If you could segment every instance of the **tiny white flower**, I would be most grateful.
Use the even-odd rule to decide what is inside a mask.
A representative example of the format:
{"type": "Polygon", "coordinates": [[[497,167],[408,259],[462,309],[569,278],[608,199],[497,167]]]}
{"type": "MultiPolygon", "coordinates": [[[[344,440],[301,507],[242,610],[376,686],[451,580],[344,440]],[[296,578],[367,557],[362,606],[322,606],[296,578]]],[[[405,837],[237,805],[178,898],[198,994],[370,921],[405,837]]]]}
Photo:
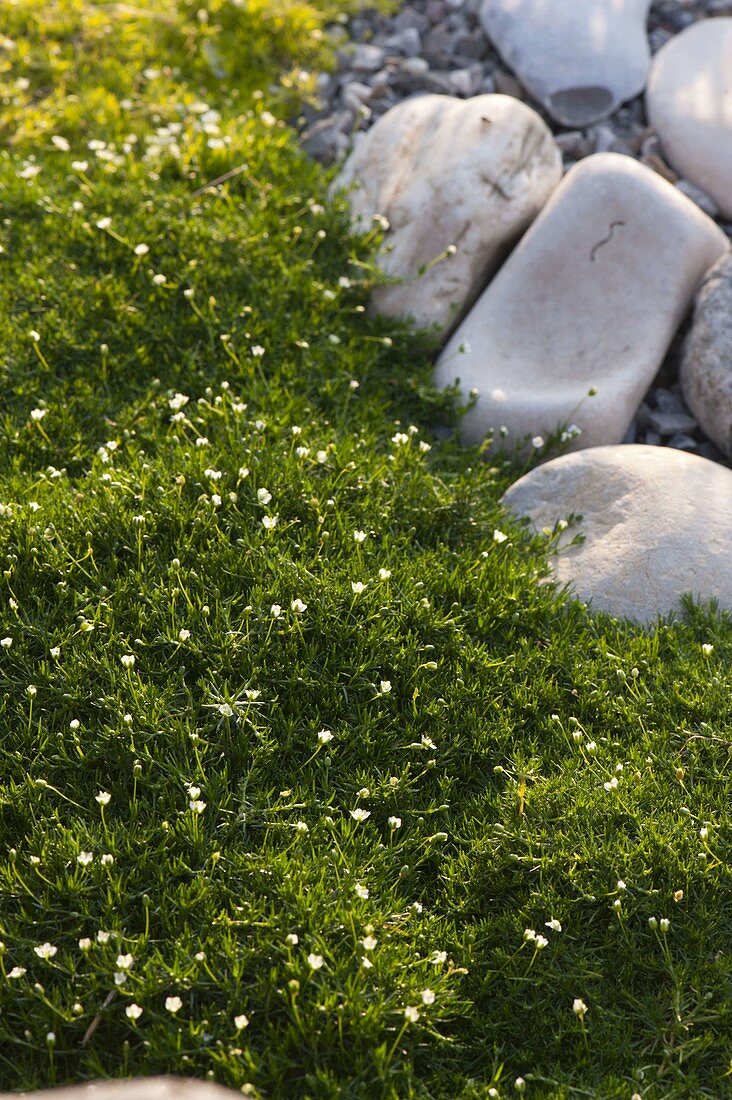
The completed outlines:
{"type": "Polygon", "coordinates": [[[285,937],[285,941],[288,945],[292,946],[296,946],[299,942],[299,936],[294,933],[290,933],[285,937]]]}
{"type": "MultiPolygon", "coordinates": [[[[95,795],[95,800],[102,806],[108,805],[111,799],[111,794],[108,792],[100,790],[96,796],[95,795]]],[[[78,720],[75,727],[74,727],[72,721],[71,725],[74,728],[78,728],[78,720]]]]}
{"type": "Polygon", "coordinates": [[[324,958],[318,954],[310,953],[307,958],[307,962],[311,969],[316,970],[320,969],[324,964],[324,958]]]}
{"type": "Polygon", "coordinates": [[[170,996],[166,998],[165,1005],[166,1010],[174,1014],[178,1012],[182,1007],[183,1003],[181,998],[178,996],[170,996]]]}
{"type": "Polygon", "coordinates": [[[433,965],[437,966],[443,964],[447,961],[447,951],[434,950],[432,955],[428,961],[433,965]]]}
{"type": "Polygon", "coordinates": [[[291,610],[299,614],[304,613],[307,608],[307,604],[305,604],[301,599],[297,598],[291,602],[291,610]]]}
{"type": "Polygon", "coordinates": [[[106,853],[101,855],[101,864],[104,866],[109,866],[113,865],[114,861],[113,855],[109,853],[106,853]]]}
{"type": "Polygon", "coordinates": [[[379,690],[380,694],[386,694],[390,693],[392,689],[392,685],[391,681],[387,680],[381,680],[379,686],[379,690]]]}
{"type": "Polygon", "coordinates": [[[525,928],[523,935],[523,942],[534,942],[536,939],[536,931],[531,928],[525,928]]]}
{"type": "Polygon", "coordinates": [[[191,635],[191,631],[186,628],[181,628],[178,634],[178,639],[180,642],[184,642],[188,640],[191,635]]]}
{"type": "Polygon", "coordinates": [[[497,543],[501,543],[507,540],[508,536],[504,533],[498,529],[494,529],[493,536],[493,541],[497,543]]]}
{"type": "Polygon", "coordinates": [[[317,734],[317,739],[321,744],[325,744],[333,740],[334,734],[330,731],[325,729],[321,729],[317,734]]]}
{"type": "Polygon", "coordinates": [[[139,1019],[143,1012],[143,1009],[134,1002],[126,1007],[125,1011],[126,1015],[130,1020],[135,1021],[139,1019]]]}
{"type": "Polygon", "coordinates": [[[418,443],[419,449],[422,453],[428,453],[432,448],[431,444],[423,440],[418,443]]]}
{"type": "Polygon", "coordinates": [[[127,654],[121,656],[120,660],[124,668],[129,669],[133,668],[135,664],[135,656],[131,654],[127,654]]]}
{"type": "Polygon", "coordinates": [[[271,530],[275,528],[277,524],[278,520],[278,516],[271,516],[265,515],[262,519],[262,524],[267,530],[271,530]]]}
{"type": "Polygon", "coordinates": [[[300,458],[305,458],[309,456],[310,452],[310,448],[306,446],[297,446],[295,454],[300,458]]]}
{"type": "Polygon", "coordinates": [[[354,582],[351,582],[351,586],[353,593],[357,595],[362,593],[366,586],[363,582],[358,581],[354,582]]]}
{"type": "Polygon", "coordinates": [[[257,490],[257,497],[259,502],[264,505],[268,504],[272,498],[272,494],[265,488],[263,487],[257,490]]]}
{"type": "Polygon", "coordinates": [[[44,959],[49,959],[54,957],[58,951],[57,947],[47,942],[43,944],[35,947],[34,950],[38,957],[44,959]]]}
{"type": "Polygon", "coordinates": [[[166,276],[161,273],[157,273],[151,278],[154,285],[161,286],[166,283],[166,276]]]}
{"type": "Polygon", "coordinates": [[[396,830],[401,828],[402,823],[402,819],[397,816],[390,816],[388,819],[388,824],[391,830],[396,830]]]}
{"type": "Polygon", "coordinates": [[[189,396],[180,393],[176,393],[173,397],[168,400],[169,407],[174,411],[178,411],[184,407],[189,401],[189,396]]]}
{"type": "Polygon", "coordinates": [[[355,530],[353,534],[354,541],[357,543],[363,543],[367,536],[366,532],[362,530],[355,530]]]}
{"type": "Polygon", "coordinates": [[[545,442],[543,437],[540,435],[536,435],[538,436],[533,437],[531,441],[532,445],[535,449],[539,449],[543,447],[545,442]]]}
{"type": "Polygon", "coordinates": [[[38,422],[42,420],[47,414],[48,410],[40,408],[35,408],[31,410],[30,417],[32,421],[38,422]]]}
{"type": "Polygon", "coordinates": [[[72,170],[82,172],[86,172],[89,166],[88,161],[84,160],[73,160],[71,163],[72,170]]]}
{"type": "Polygon", "coordinates": [[[593,741],[588,741],[585,746],[585,750],[587,754],[591,756],[596,754],[597,750],[597,744],[593,741]]]}
{"type": "Polygon", "coordinates": [[[77,862],[84,866],[88,866],[93,860],[93,853],[85,851],[81,851],[77,857],[77,862]]]}
{"type": "Polygon", "coordinates": [[[249,1024],[249,1019],[245,1014],[241,1014],[234,1017],[234,1021],[235,1025],[238,1030],[243,1030],[247,1028],[249,1024]]]}
{"type": "Polygon", "coordinates": [[[372,935],[367,935],[364,939],[360,941],[362,945],[366,951],[370,951],[374,950],[377,945],[377,939],[372,935]]]}
{"type": "Polygon", "coordinates": [[[368,970],[373,968],[373,962],[366,956],[362,956],[360,964],[363,969],[368,970]]]}
{"type": "Polygon", "coordinates": [[[319,450],[316,454],[316,459],[319,464],[324,464],[327,460],[327,451],[323,450],[319,450]]]}
{"type": "Polygon", "coordinates": [[[128,970],[132,968],[134,961],[134,957],[130,954],[119,954],[116,960],[116,966],[121,970],[128,970]]]}
{"type": "Polygon", "coordinates": [[[354,886],[354,891],[358,897],[364,900],[369,899],[369,888],[360,883],[356,883],[354,886]]]}
{"type": "Polygon", "coordinates": [[[280,618],[282,614],[282,609],[281,605],[277,604],[273,604],[270,609],[271,616],[276,619],[280,618]]]}
{"type": "Polygon", "coordinates": [[[408,1023],[416,1023],[419,1018],[419,1010],[414,1006],[407,1006],[404,1010],[404,1016],[408,1023]]]}
{"type": "Polygon", "coordinates": [[[15,966],[8,974],[8,979],[19,979],[27,973],[26,968],[19,966],[15,966]]]}
{"type": "Polygon", "coordinates": [[[616,776],[613,776],[610,781],[604,783],[603,786],[605,790],[609,792],[618,789],[618,780],[616,776]]]}
{"type": "Polygon", "coordinates": [[[78,945],[81,950],[85,952],[91,949],[92,943],[91,939],[88,937],[84,937],[78,940],[78,945]]]}
{"type": "Polygon", "coordinates": [[[265,348],[260,345],[255,345],[250,348],[252,356],[257,358],[262,357],[265,353],[265,348]]]}
{"type": "Polygon", "coordinates": [[[378,575],[380,580],[388,580],[391,576],[391,570],[384,568],[379,568],[378,575]]]}
{"type": "Polygon", "coordinates": [[[352,819],[359,823],[363,822],[371,816],[371,812],[359,807],[349,812],[352,819]]]}
{"type": "Polygon", "coordinates": [[[309,827],[305,821],[299,821],[295,823],[294,827],[296,831],[302,834],[305,834],[309,832],[309,827]]]}
{"type": "Polygon", "coordinates": [[[655,916],[648,917],[648,926],[654,931],[658,926],[658,922],[655,916]]]}
{"type": "Polygon", "coordinates": [[[435,994],[433,990],[427,988],[422,991],[421,995],[422,1003],[426,1005],[432,1005],[435,1001],[435,994]]]}
{"type": "Polygon", "coordinates": [[[196,814],[199,815],[203,813],[205,809],[207,804],[203,801],[194,799],[189,800],[189,809],[196,814]]]}
{"type": "Polygon", "coordinates": [[[714,645],[710,643],[703,643],[701,647],[702,651],[705,656],[709,656],[713,651],[714,645]]]}
{"type": "Polygon", "coordinates": [[[134,250],[134,254],[140,257],[146,255],[149,251],[149,245],[142,243],[135,246],[134,250]]]}
{"type": "Polygon", "coordinates": [[[112,223],[112,219],[109,217],[103,217],[96,222],[96,227],[103,230],[109,228],[112,223]]]}
{"type": "Polygon", "coordinates": [[[55,659],[59,658],[61,652],[60,647],[57,646],[50,649],[50,656],[55,659]]]}
{"type": "Polygon", "coordinates": [[[0,644],[4,649],[8,649],[12,647],[13,643],[13,637],[8,636],[0,640],[0,644]]]}
{"type": "Polygon", "coordinates": [[[670,920],[667,918],[661,918],[659,925],[661,933],[664,934],[668,932],[670,927],[670,920]]]}
{"type": "Polygon", "coordinates": [[[558,933],[562,933],[562,926],[560,922],[556,919],[552,919],[549,921],[545,922],[545,926],[549,928],[553,931],[558,933]]]}
{"type": "Polygon", "coordinates": [[[97,941],[101,944],[107,944],[111,936],[111,932],[100,930],[98,930],[96,936],[97,941]]]}
{"type": "Polygon", "coordinates": [[[699,835],[702,840],[708,839],[709,834],[709,830],[707,826],[702,826],[699,831],[699,835]]]}

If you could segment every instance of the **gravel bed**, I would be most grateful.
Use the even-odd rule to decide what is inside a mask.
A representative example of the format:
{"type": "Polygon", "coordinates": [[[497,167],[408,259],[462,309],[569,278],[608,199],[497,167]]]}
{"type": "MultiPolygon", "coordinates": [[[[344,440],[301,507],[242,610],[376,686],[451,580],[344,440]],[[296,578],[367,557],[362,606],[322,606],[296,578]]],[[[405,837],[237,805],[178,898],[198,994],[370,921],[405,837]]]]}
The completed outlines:
{"type": "MultiPolygon", "coordinates": [[[[611,151],[635,157],[679,187],[711,216],[719,220],[715,203],[691,182],[680,179],[664,160],[659,142],[647,122],[642,95],[624,105],[609,118],[584,130],[566,130],[549,118],[504,65],[483,30],[479,18],[481,0],[412,0],[388,17],[368,8],[330,28],[338,44],[338,71],[317,76],[318,106],[306,108],[296,122],[302,144],[312,157],[328,165],[345,157],[357,132],[366,130],[385,112],[408,97],[429,92],[462,97],[496,92],[522,98],[541,114],[554,133],[567,168],[589,154],[611,151]]],[[[704,435],[683,403],[678,382],[678,357],[683,331],[675,342],[630,428],[625,441],[675,447],[732,465],[704,435]]],[[[675,35],[698,20],[716,15],[732,15],[732,0],[659,0],[651,9],[647,28],[653,54],[675,35]]],[[[732,239],[732,224],[719,223],[732,239]]]]}

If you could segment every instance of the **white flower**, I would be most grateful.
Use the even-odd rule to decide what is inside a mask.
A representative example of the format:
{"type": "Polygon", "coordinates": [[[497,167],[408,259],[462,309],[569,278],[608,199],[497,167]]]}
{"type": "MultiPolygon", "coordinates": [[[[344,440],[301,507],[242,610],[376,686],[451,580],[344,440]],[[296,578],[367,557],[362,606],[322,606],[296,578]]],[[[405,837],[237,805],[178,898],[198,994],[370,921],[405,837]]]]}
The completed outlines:
{"type": "Polygon", "coordinates": [[[588,1010],[586,1003],[580,998],[575,998],[573,1001],[573,1011],[575,1015],[581,1019],[583,1019],[588,1010]]]}
{"type": "Polygon", "coordinates": [[[379,690],[380,694],[387,694],[391,692],[392,688],[391,681],[387,680],[380,680],[379,690]]]}
{"type": "Polygon", "coordinates": [[[661,918],[659,925],[661,933],[664,934],[668,932],[670,927],[670,920],[667,918],[661,918]]]}
{"type": "Polygon", "coordinates": [[[30,413],[30,417],[32,421],[38,422],[42,420],[47,414],[48,409],[34,408],[30,413]]]}
{"type": "Polygon", "coordinates": [[[304,834],[309,832],[309,827],[305,821],[299,821],[295,823],[294,827],[297,832],[304,834]]]}
{"type": "Polygon", "coordinates": [[[333,740],[334,734],[330,731],[325,729],[321,729],[317,734],[317,739],[321,744],[325,744],[333,740]]]}
{"type": "Polygon", "coordinates": [[[515,1089],[520,1093],[524,1093],[526,1090],[526,1083],[523,1077],[520,1076],[515,1079],[514,1084],[515,1089]]]}
{"type": "Polygon", "coordinates": [[[700,828],[699,833],[700,839],[704,840],[708,839],[709,833],[709,828],[705,825],[700,828]]]}
{"type": "Polygon", "coordinates": [[[654,931],[658,926],[658,922],[655,916],[648,917],[648,926],[654,931]]]}
{"type": "Polygon", "coordinates": [[[166,998],[165,1005],[166,1010],[174,1014],[178,1012],[182,1007],[182,999],[178,996],[170,996],[166,998]]]}
{"type": "Polygon", "coordinates": [[[362,593],[366,587],[365,583],[358,581],[354,582],[351,582],[351,586],[353,593],[357,595],[362,593]]]}
{"type": "Polygon", "coordinates": [[[307,608],[307,604],[305,604],[301,599],[297,598],[291,602],[291,610],[299,614],[304,613],[307,608]]]}
{"type": "Polygon", "coordinates": [[[369,889],[361,883],[356,883],[354,886],[354,891],[358,897],[364,900],[369,899],[369,889]]]}
{"type": "Polygon", "coordinates": [[[110,866],[114,863],[114,859],[113,855],[109,853],[106,853],[101,856],[101,864],[104,866],[110,866]]]}
{"type": "Polygon", "coordinates": [[[371,817],[371,812],[359,807],[350,811],[350,815],[354,821],[360,823],[371,817]]]}
{"type": "Polygon", "coordinates": [[[200,787],[192,785],[186,789],[190,799],[198,799],[201,793],[200,787]]]}
{"type": "Polygon", "coordinates": [[[296,946],[299,942],[299,936],[294,933],[290,933],[285,937],[285,941],[288,945],[292,946],[296,946]]]}
{"type": "Polygon", "coordinates": [[[593,741],[588,741],[585,746],[585,750],[587,754],[591,756],[596,754],[597,750],[597,744],[593,741]]]}
{"type": "Polygon", "coordinates": [[[403,445],[409,442],[409,436],[404,433],[398,432],[391,438],[391,442],[392,442],[398,445],[403,445]]]}
{"type": "Polygon", "coordinates": [[[307,956],[307,961],[312,970],[319,970],[324,964],[324,958],[320,955],[312,953],[307,956]]]}
{"type": "Polygon", "coordinates": [[[402,819],[397,816],[390,816],[388,819],[388,823],[389,827],[393,830],[399,829],[402,824],[402,819]]]}
{"type": "Polygon", "coordinates": [[[235,1025],[238,1030],[244,1030],[249,1024],[249,1019],[245,1014],[241,1014],[234,1017],[234,1021],[235,1025]]]}
{"type": "Polygon", "coordinates": [[[327,460],[327,451],[323,450],[319,450],[316,454],[316,459],[319,464],[324,464],[327,460]]]}
{"type": "Polygon", "coordinates": [[[8,974],[8,979],[19,979],[27,973],[26,968],[19,966],[15,966],[8,974]]]}
{"type": "Polygon", "coordinates": [[[180,393],[176,393],[173,397],[168,400],[169,407],[174,411],[178,411],[184,407],[189,401],[189,396],[180,393]]]}
{"type": "Polygon", "coordinates": [[[713,651],[714,645],[710,643],[703,643],[701,647],[702,651],[705,656],[709,656],[713,651]]]}
{"type": "Polygon", "coordinates": [[[184,642],[188,640],[191,635],[191,631],[183,627],[178,634],[178,639],[180,642],[184,642]]]}
{"type": "Polygon", "coordinates": [[[86,172],[89,166],[88,161],[84,160],[73,160],[71,163],[72,170],[82,172],[86,172]]]}
{"type": "Polygon", "coordinates": [[[447,960],[447,952],[443,950],[444,951],[435,950],[432,955],[428,961],[433,965],[439,965],[444,964],[447,960]]]}
{"type": "Polygon", "coordinates": [[[493,536],[493,541],[497,543],[501,543],[507,540],[508,536],[504,533],[498,529],[494,529],[493,536]]]}
{"type": "Polygon", "coordinates": [[[538,435],[533,437],[531,441],[532,445],[535,449],[539,449],[543,447],[545,442],[543,436],[538,435]]]}
{"type": "Polygon", "coordinates": [[[198,436],[195,441],[195,446],[198,448],[203,448],[209,445],[209,441],[208,437],[202,436],[198,436]]]}
{"type": "Polygon", "coordinates": [[[110,938],[111,934],[110,932],[102,930],[98,930],[96,937],[97,941],[101,944],[107,944],[110,938]]]}
{"type": "Polygon", "coordinates": [[[523,941],[528,943],[536,941],[536,931],[531,928],[525,928],[523,935],[523,941]]]}
{"type": "Polygon", "coordinates": [[[371,960],[366,956],[361,957],[361,964],[360,964],[362,968],[367,970],[373,968],[373,964],[371,960]]]}
{"type": "MultiPolygon", "coordinates": [[[[102,806],[108,805],[111,799],[111,795],[109,792],[101,791],[101,789],[95,797],[95,800],[102,806]]],[[[77,724],[75,728],[78,728],[78,721],[77,724]]]]}
{"type": "Polygon", "coordinates": [[[355,530],[353,534],[354,541],[357,543],[363,543],[367,536],[366,532],[362,530],[355,530]]]}
{"type": "Polygon", "coordinates": [[[128,1019],[135,1021],[139,1019],[143,1012],[143,1009],[134,1002],[126,1007],[125,1012],[128,1019]]]}
{"type": "Polygon", "coordinates": [[[264,505],[268,504],[272,498],[272,494],[265,488],[263,487],[257,490],[257,497],[259,502],[264,505]]]}
{"type": "Polygon", "coordinates": [[[414,1006],[407,1006],[404,1010],[404,1016],[408,1023],[417,1023],[420,1014],[418,1009],[414,1006]]]}
{"type": "Polygon", "coordinates": [[[360,941],[362,945],[366,951],[370,951],[374,950],[377,945],[377,939],[372,935],[367,935],[364,939],[360,941]]]}
{"type": "Polygon", "coordinates": [[[8,649],[13,645],[13,637],[8,636],[0,640],[0,644],[3,648],[8,649]]]}
{"type": "Polygon", "coordinates": [[[418,447],[419,445],[419,450],[423,453],[428,453],[432,449],[430,444],[425,441],[420,441],[418,447]]]}
{"type": "Polygon", "coordinates": [[[77,857],[77,862],[84,866],[88,866],[93,860],[93,853],[85,851],[81,851],[77,857]]]}
{"type": "Polygon", "coordinates": [[[262,525],[268,530],[274,529],[276,527],[278,520],[278,516],[271,516],[265,515],[262,519],[262,525]]]}
{"type": "Polygon", "coordinates": [[[562,926],[560,922],[556,919],[552,919],[549,921],[545,922],[545,926],[549,928],[553,931],[558,933],[562,933],[562,926]]]}
{"type": "Polygon", "coordinates": [[[78,945],[81,950],[85,952],[90,950],[92,943],[91,939],[87,937],[84,937],[78,940],[78,945]]]}
{"type": "Polygon", "coordinates": [[[614,790],[618,788],[618,780],[616,776],[614,776],[608,781],[603,784],[605,790],[609,792],[614,790]]]}
{"type": "Polygon", "coordinates": [[[432,1005],[435,1001],[435,994],[433,990],[427,988],[422,991],[421,995],[422,1003],[426,1005],[432,1005]]]}
{"type": "Polygon", "coordinates": [[[35,947],[34,950],[38,957],[44,959],[49,959],[54,957],[58,951],[57,947],[47,942],[43,944],[35,947]]]}
{"type": "Polygon", "coordinates": [[[109,228],[112,223],[112,219],[109,217],[103,217],[96,222],[96,227],[103,230],[109,228]]]}
{"type": "Polygon", "coordinates": [[[536,950],[541,950],[545,948],[548,944],[548,939],[541,934],[537,934],[534,941],[536,950]]]}
{"type": "Polygon", "coordinates": [[[391,570],[384,568],[379,568],[378,575],[380,580],[388,580],[391,576],[391,570]]]}
{"type": "Polygon", "coordinates": [[[132,968],[134,961],[134,957],[130,954],[124,954],[126,955],[119,954],[116,960],[116,966],[121,970],[128,970],[132,968]]]}
{"type": "Polygon", "coordinates": [[[265,348],[260,345],[253,345],[250,349],[252,356],[257,358],[262,357],[265,353],[265,348]]]}
{"type": "Polygon", "coordinates": [[[57,659],[60,655],[60,651],[61,653],[60,647],[57,646],[50,649],[50,654],[52,658],[57,659]]]}
{"type": "Polygon", "coordinates": [[[273,604],[270,609],[271,616],[276,619],[280,618],[282,614],[282,609],[281,605],[277,604],[273,604]]]}
{"type": "Polygon", "coordinates": [[[193,812],[198,815],[202,814],[205,809],[207,804],[204,801],[200,800],[191,799],[189,802],[189,809],[193,812]]]}
{"type": "Polygon", "coordinates": [[[161,273],[157,273],[152,277],[152,281],[154,285],[161,286],[165,284],[166,280],[166,276],[161,273]]]}
{"type": "Polygon", "coordinates": [[[124,668],[129,669],[133,668],[135,664],[135,656],[131,654],[127,654],[121,656],[120,660],[124,668]]]}
{"type": "Polygon", "coordinates": [[[140,257],[146,255],[149,251],[149,245],[142,243],[135,246],[134,250],[134,254],[140,257]]]}
{"type": "Polygon", "coordinates": [[[308,457],[310,453],[310,448],[306,446],[297,446],[295,454],[296,452],[297,457],[302,458],[308,457]]]}

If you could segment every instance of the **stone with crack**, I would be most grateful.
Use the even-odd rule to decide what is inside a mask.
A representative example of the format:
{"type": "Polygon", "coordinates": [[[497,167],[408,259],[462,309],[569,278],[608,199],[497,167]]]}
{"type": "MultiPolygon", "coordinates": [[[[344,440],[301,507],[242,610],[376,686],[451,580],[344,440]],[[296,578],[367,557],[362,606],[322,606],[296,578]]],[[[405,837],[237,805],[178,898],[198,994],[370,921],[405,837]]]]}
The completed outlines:
{"type": "Polygon", "coordinates": [[[389,227],[377,259],[384,274],[399,281],[374,289],[372,307],[379,314],[412,319],[421,328],[436,326],[436,338],[444,338],[484,287],[518,237],[534,219],[562,177],[562,158],[547,126],[529,106],[502,95],[479,95],[466,101],[441,95],[426,95],[405,101],[386,113],[356,145],[333,187],[348,189],[354,228],[369,228],[375,217],[385,218],[389,227]]]}
{"type": "Polygon", "coordinates": [[[461,437],[472,444],[503,427],[508,430],[508,443],[548,436],[572,423],[582,431],[569,445],[574,449],[621,442],[670,345],[706,270],[728,249],[727,239],[717,225],[673,186],[629,157],[605,152],[584,159],[569,171],[536,221],[446,345],[435,367],[435,383],[445,388],[459,379],[463,394],[477,389],[477,401],[461,420],[461,437]]]}

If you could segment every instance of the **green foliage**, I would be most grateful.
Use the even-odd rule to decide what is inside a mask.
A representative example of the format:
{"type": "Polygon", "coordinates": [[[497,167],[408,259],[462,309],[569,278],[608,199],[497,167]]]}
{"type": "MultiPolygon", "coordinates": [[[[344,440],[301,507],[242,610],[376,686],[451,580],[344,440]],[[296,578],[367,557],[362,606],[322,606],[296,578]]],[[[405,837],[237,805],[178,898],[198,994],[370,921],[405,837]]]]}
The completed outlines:
{"type": "Polygon", "coordinates": [[[500,496],[518,468],[439,439],[435,427],[456,421],[452,398],[431,388],[429,341],[366,314],[376,234],[352,238],[343,202],[325,200],[327,181],[252,92],[237,43],[253,40],[259,73],[287,65],[329,13],[209,2],[204,22],[189,5],[140,11],[79,3],[23,3],[9,7],[3,60],[5,149],[0,156],[0,565],[0,1086],[17,1090],[100,1077],[170,1072],[212,1078],[254,1097],[484,1098],[513,1095],[519,1075],[531,1097],[724,1097],[729,1090],[730,975],[730,618],[700,607],[647,631],[591,613],[545,582],[552,537],[531,538],[501,512],[500,496]],[[223,100],[202,60],[205,41],[218,42],[232,89],[223,100]],[[172,72],[139,78],[165,46],[172,72]]]}

